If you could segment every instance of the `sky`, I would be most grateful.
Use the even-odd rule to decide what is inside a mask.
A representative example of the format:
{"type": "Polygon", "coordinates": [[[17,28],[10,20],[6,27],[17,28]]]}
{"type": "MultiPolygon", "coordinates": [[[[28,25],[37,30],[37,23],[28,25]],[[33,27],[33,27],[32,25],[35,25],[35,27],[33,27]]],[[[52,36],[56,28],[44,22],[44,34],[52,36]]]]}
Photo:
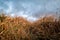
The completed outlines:
{"type": "Polygon", "coordinates": [[[60,0],[0,0],[0,12],[3,10],[6,14],[10,14],[12,16],[18,15],[16,16],[21,16],[28,19],[29,20],[33,20],[33,21],[40,17],[40,16],[48,14],[55,14],[55,13],[60,11],[60,0]]]}

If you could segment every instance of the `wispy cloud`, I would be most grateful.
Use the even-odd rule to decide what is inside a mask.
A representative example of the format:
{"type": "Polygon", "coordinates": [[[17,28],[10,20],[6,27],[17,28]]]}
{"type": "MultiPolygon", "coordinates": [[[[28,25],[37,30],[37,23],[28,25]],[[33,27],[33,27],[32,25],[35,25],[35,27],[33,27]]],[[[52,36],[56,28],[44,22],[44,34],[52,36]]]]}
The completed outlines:
{"type": "Polygon", "coordinates": [[[30,19],[33,20],[34,20],[41,15],[45,14],[47,12],[54,12],[58,11],[57,8],[59,9],[60,7],[60,0],[17,0],[19,1],[15,0],[10,0],[6,1],[2,0],[0,2],[1,7],[0,5],[0,9],[3,9],[6,13],[10,13],[11,16],[18,15],[18,16],[22,16],[30,20],[30,19]],[[3,2],[3,6],[2,4],[3,2]],[[43,13],[42,14],[42,12],[43,12],[43,13]]]}
{"type": "Polygon", "coordinates": [[[13,6],[12,2],[8,2],[6,5],[8,6],[8,9],[6,9],[6,12],[9,13],[13,12],[13,6]]]}

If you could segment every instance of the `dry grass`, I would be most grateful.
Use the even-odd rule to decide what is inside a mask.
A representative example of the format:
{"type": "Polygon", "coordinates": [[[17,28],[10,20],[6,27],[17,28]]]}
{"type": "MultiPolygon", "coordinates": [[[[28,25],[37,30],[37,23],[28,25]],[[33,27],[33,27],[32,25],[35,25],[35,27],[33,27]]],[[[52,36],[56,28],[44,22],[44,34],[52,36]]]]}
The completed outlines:
{"type": "Polygon", "coordinates": [[[1,15],[0,16],[0,40],[60,40],[60,21],[58,17],[58,21],[53,17],[51,16],[42,18],[37,21],[33,23],[32,23],[21,17],[15,17],[13,18],[9,16],[1,15]]]}

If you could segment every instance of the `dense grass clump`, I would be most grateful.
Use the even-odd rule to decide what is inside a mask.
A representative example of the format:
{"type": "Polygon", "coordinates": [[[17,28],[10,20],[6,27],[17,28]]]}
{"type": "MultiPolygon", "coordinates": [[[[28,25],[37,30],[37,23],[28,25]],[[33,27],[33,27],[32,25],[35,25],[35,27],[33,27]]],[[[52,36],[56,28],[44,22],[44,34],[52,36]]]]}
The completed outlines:
{"type": "Polygon", "coordinates": [[[12,17],[4,15],[0,15],[0,40],[60,40],[60,18],[57,19],[52,16],[40,18],[40,19],[32,23],[21,17],[12,17]]]}

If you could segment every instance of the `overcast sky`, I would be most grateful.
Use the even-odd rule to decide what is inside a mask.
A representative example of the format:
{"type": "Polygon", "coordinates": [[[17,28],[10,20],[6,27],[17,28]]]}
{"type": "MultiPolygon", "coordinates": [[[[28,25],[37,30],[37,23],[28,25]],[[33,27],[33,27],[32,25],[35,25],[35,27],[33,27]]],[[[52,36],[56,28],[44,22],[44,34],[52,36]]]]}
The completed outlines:
{"type": "Polygon", "coordinates": [[[29,19],[30,20],[36,20],[36,18],[41,16],[42,15],[47,14],[45,13],[55,12],[60,10],[60,0],[0,0],[0,11],[3,9],[6,13],[6,14],[10,13],[12,15],[10,16],[19,15],[17,16],[22,16],[29,19]]]}

